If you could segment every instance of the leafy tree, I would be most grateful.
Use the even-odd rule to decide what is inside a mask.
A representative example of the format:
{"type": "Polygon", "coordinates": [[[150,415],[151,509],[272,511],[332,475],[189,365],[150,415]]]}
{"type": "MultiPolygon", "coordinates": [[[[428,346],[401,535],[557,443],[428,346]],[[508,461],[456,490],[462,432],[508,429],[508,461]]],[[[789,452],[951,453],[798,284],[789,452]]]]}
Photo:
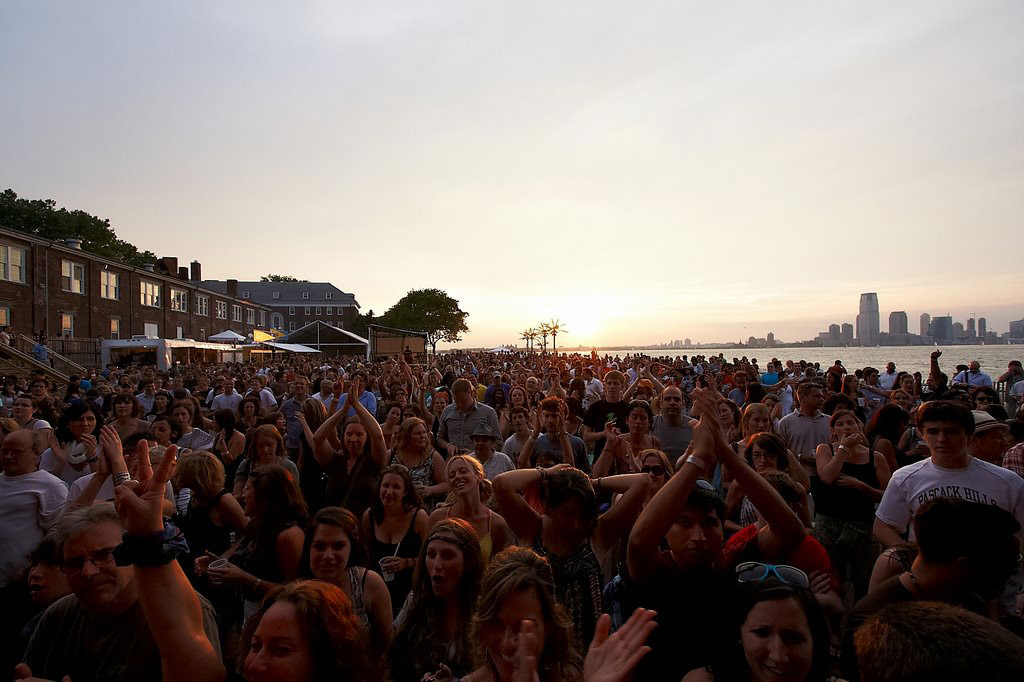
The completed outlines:
{"type": "Polygon", "coordinates": [[[406,295],[385,312],[381,319],[381,324],[413,331],[425,332],[435,354],[438,341],[457,342],[461,339],[461,333],[469,331],[465,321],[469,314],[460,309],[458,301],[452,298],[444,291],[437,289],[410,290],[406,295]]]}
{"type": "Polygon", "coordinates": [[[310,280],[300,280],[292,276],[273,274],[267,274],[269,275],[262,276],[260,280],[262,282],[307,282],[310,280]]]}
{"type": "Polygon", "coordinates": [[[58,209],[55,201],[51,199],[20,199],[12,189],[7,189],[0,194],[0,226],[51,240],[64,240],[70,238],[80,238],[83,242],[82,247],[85,251],[136,267],[156,262],[156,255],[149,251],[141,251],[134,245],[118,238],[107,219],[100,219],[81,210],[70,211],[63,207],[58,209]]]}

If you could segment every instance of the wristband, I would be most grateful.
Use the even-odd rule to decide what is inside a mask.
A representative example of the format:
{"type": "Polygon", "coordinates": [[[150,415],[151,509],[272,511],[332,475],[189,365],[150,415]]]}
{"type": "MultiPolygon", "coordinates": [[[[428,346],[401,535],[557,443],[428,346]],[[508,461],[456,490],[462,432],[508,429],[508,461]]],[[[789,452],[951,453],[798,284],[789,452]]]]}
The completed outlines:
{"type": "Polygon", "coordinates": [[[131,475],[127,472],[116,472],[112,474],[113,485],[116,487],[123,484],[131,480],[131,475]]]}
{"type": "Polygon", "coordinates": [[[175,560],[179,554],[188,553],[189,549],[182,532],[170,522],[166,522],[163,531],[143,536],[130,535],[126,531],[122,538],[122,542],[114,551],[115,562],[117,566],[127,566],[131,565],[147,567],[158,567],[163,566],[175,560]]]}
{"type": "Polygon", "coordinates": [[[543,468],[537,465],[536,469],[539,473],[541,478],[539,479],[542,481],[546,480],[547,476],[547,471],[543,468]]]}
{"type": "Polygon", "coordinates": [[[686,463],[690,463],[695,465],[702,471],[706,470],[708,464],[703,460],[694,456],[690,456],[686,461],[686,463]]]}

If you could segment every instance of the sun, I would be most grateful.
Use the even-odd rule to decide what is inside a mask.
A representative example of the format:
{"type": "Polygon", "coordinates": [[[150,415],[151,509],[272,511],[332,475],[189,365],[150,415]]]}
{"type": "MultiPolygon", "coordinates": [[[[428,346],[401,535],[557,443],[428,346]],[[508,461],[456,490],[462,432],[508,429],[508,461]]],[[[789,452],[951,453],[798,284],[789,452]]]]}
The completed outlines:
{"type": "Polygon", "coordinates": [[[560,341],[567,346],[587,345],[593,342],[594,338],[603,326],[603,308],[600,302],[596,299],[588,297],[578,297],[569,300],[561,317],[567,331],[564,337],[560,336],[560,341]]]}

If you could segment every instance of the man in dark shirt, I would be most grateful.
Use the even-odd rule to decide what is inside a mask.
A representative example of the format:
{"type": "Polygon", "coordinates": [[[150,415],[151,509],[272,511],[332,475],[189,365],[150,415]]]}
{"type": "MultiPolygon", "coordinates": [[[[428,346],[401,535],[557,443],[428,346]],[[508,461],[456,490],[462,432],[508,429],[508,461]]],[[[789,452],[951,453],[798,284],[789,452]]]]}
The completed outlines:
{"type": "Polygon", "coordinates": [[[605,427],[609,422],[614,422],[616,427],[624,432],[628,429],[627,418],[629,412],[628,405],[622,398],[626,383],[624,375],[617,370],[612,370],[606,374],[603,381],[605,389],[605,397],[591,404],[584,417],[584,434],[583,439],[587,445],[593,444],[595,460],[602,452],[606,442],[605,427]]]}

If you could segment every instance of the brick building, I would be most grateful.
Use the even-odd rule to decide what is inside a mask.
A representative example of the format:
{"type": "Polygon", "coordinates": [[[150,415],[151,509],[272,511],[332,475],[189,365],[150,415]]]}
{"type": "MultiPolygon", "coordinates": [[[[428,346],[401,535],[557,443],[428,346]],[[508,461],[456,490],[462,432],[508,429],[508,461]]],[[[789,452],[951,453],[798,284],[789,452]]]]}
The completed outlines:
{"type": "Polygon", "coordinates": [[[0,326],[10,327],[14,332],[33,336],[43,331],[47,337],[126,339],[136,335],[204,340],[209,336],[230,329],[247,336],[253,329],[267,326],[270,310],[265,306],[204,288],[200,285],[201,265],[193,260],[191,268],[179,267],[176,258],[161,258],[156,265],[139,268],[129,266],[81,250],[81,240],[51,241],[0,227],[0,326]]]}
{"type": "Polygon", "coordinates": [[[353,294],[344,292],[332,284],[320,282],[270,282],[226,280],[203,280],[200,285],[208,289],[236,295],[243,299],[268,307],[271,311],[269,320],[271,328],[280,330],[286,333],[303,327],[315,321],[320,321],[335,327],[348,330],[353,328],[360,307],[353,294]]]}

